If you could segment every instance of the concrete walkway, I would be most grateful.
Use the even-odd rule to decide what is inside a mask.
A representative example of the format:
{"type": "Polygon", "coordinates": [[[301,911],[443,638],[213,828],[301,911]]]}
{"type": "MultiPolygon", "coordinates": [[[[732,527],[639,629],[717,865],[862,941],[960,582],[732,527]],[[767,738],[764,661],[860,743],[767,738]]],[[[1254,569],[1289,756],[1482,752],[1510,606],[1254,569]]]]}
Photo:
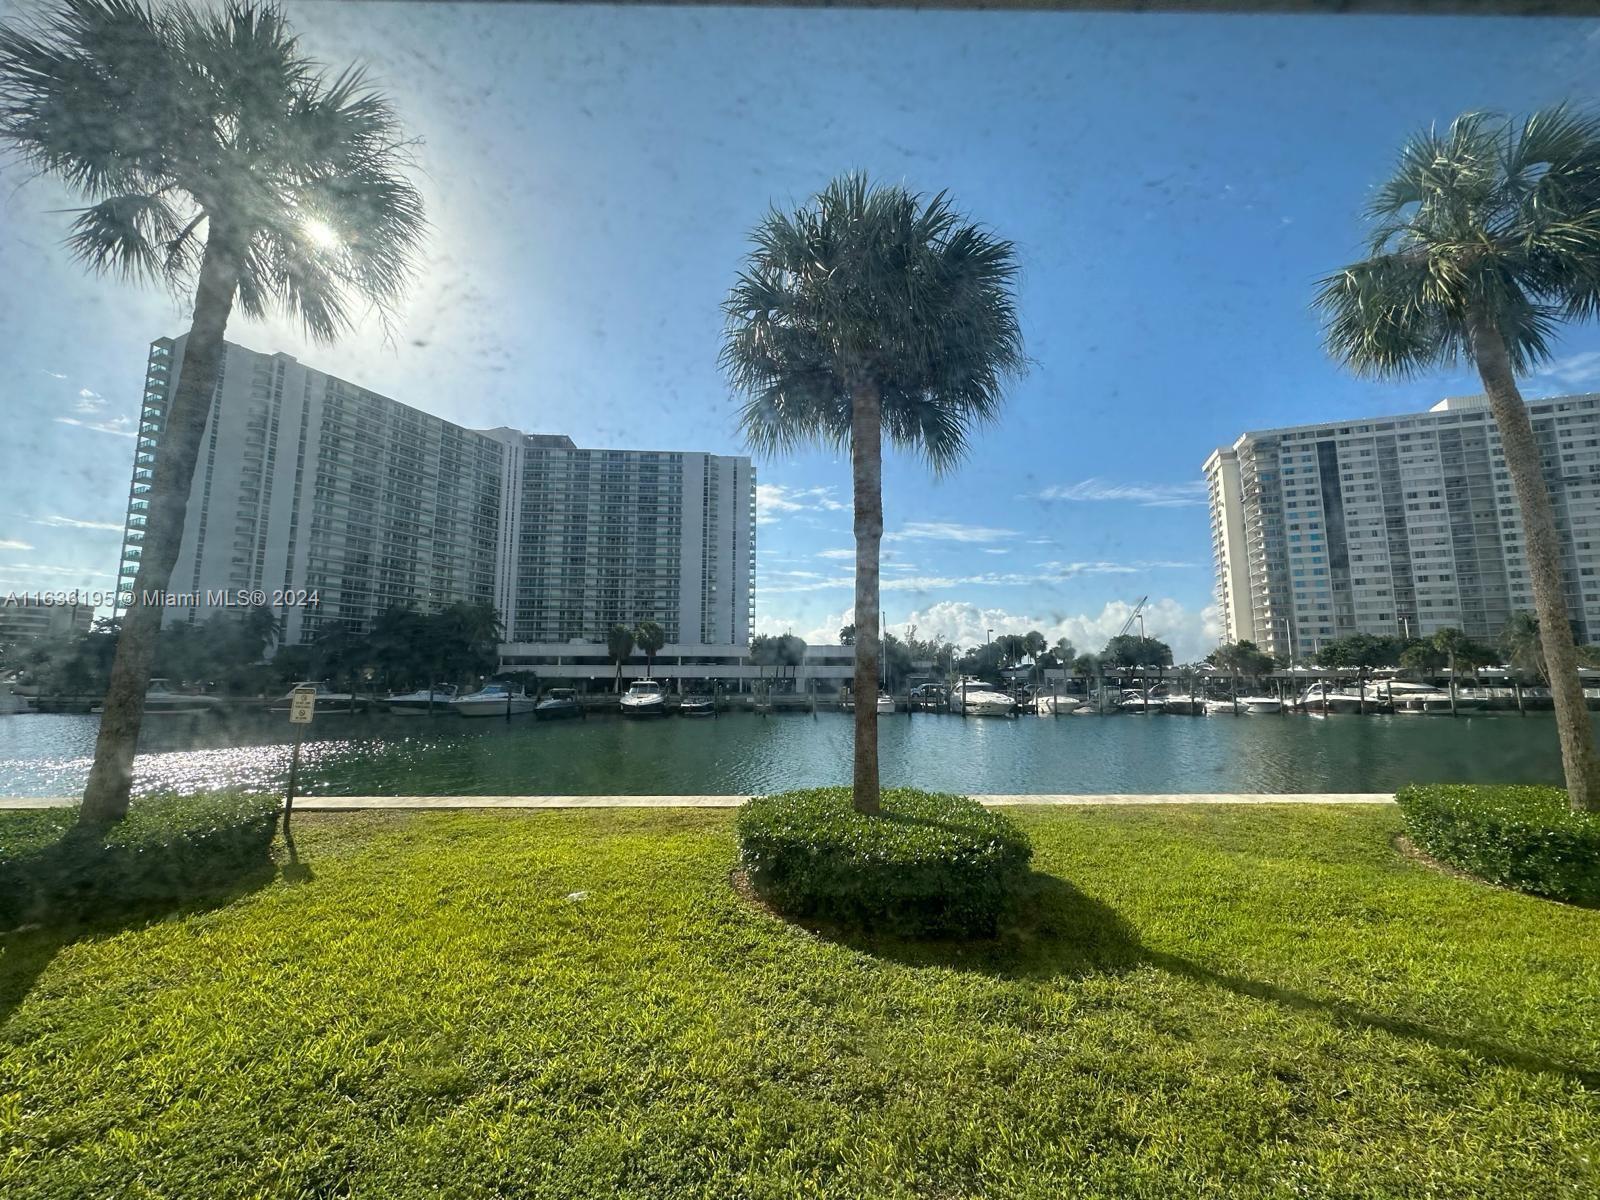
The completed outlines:
{"type": "MultiPolygon", "coordinates": [[[[510,809],[606,808],[735,808],[747,798],[741,795],[580,795],[566,796],[297,796],[295,811],[510,809]]],[[[1392,804],[1391,793],[1195,793],[1163,793],[1159,794],[988,794],[974,797],[985,804],[997,806],[1046,805],[1313,804],[1392,804]]],[[[75,805],[79,797],[52,797],[0,797],[0,809],[35,809],[75,805]]]]}

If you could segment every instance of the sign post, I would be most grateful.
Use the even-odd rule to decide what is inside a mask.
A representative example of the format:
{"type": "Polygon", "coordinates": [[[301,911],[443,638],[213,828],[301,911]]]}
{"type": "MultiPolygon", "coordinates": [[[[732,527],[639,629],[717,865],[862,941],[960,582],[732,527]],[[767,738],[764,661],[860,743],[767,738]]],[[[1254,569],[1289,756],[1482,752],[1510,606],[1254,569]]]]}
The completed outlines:
{"type": "Polygon", "coordinates": [[[286,841],[289,837],[289,826],[293,800],[295,795],[301,746],[305,726],[312,722],[315,709],[316,690],[314,686],[299,686],[292,691],[289,719],[295,730],[284,817],[284,826],[286,841]]]}

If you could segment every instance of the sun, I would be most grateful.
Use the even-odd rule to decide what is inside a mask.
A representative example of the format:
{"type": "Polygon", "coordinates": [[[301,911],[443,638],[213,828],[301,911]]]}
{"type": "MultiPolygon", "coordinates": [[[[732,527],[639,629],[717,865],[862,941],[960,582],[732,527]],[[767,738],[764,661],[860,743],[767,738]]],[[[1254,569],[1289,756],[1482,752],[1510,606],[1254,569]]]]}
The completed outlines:
{"type": "Polygon", "coordinates": [[[302,223],[302,232],[317,250],[334,250],[341,244],[338,233],[327,223],[317,218],[306,218],[302,223]]]}

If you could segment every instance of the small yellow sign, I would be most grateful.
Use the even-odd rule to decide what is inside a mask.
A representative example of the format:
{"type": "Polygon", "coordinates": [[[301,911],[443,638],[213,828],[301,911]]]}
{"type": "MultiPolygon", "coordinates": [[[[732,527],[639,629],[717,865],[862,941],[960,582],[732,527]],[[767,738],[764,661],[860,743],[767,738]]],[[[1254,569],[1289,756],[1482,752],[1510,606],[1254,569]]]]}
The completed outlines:
{"type": "Polygon", "coordinates": [[[312,722],[315,707],[316,689],[308,686],[294,688],[291,698],[289,719],[291,724],[308,724],[312,722]]]}

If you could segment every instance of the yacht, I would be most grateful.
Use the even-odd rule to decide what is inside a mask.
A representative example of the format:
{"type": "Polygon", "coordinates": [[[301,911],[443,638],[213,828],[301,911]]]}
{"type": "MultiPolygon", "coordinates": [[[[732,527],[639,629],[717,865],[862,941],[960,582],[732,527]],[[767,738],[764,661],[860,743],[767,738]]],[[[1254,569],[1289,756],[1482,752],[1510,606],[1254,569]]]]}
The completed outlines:
{"type": "Polygon", "coordinates": [[[1163,699],[1155,695],[1146,696],[1141,690],[1125,690],[1115,706],[1121,711],[1132,713],[1153,713],[1162,711],[1163,699]]]}
{"type": "Polygon", "coordinates": [[[716,717],[716,708],[715,697],[710,695],[690,695],[682,698],[679,708],[679,715],[685,717],[716,717]]]}
{"type": "Polygon", "coordinates": [[[358,699],[348,692],[336,692],[323,682],[309,681],[302,681],[294,684],[291,691],[272,703],[272,711],[288,711],[296,690],[309,687],[314,689],[317,708],[350,708],[352,704],[365,705],[366,701],[358,699]]]}
{"type": "Polygon", "coordinates": [[[535,700],[527,696],[521,686],[502,683],[487,683],[477,692],[454,698],[449,703],[451,709],[463,717],[489,717],[527,714],[535,709],[535,700]]]}
{"type": "Polygon", "coordinates": [[[1081,708],[1084,702],[1079,698],[1071,696],[1055,694],[1039,694],[1035,701],[1035,711],[1040,715],[1054,716],[1070,714],[1081,708]]]}
{"type": "Polygon", "coordinates": [[[1176,715],[1204,715],[1207,710],[1207,701],[1197,696],[1169,696],[1161,701],[1161,708],[1164,713],[1176,715]]]}
{"type": "Polygon", "coordinates": [[[666,712],[665,693],[661,684],[657,681],[645,679],[634,683],[620,701],[620,709],[624,716],[664,716],[666,712]]]}
{"type": "Polygon", "coordinates": [[[1263,715],[1278,714],[1283,711],[1283,702],[1276,696],[1264,695],[1240,696],[1238,700],[1240,713],[1250,715],[1263,715]]]}
{"type": "Polygon", "coordinates": [[[457,696],[457,688],[449,685],[442,685],[429,689],[423,689],[403,694],[390,694],[385,701],[391,713],[427,715],[430,711],[447,711],[444,706],[457,696]]]}
{"type": "Polygon", "coordinates": [[[1013,698],[996,690],[990,685],[979,680],[967,678],[960,681],[952,692],[952,711],[968,715],[987,716],[1011,716],[1015,707],[1013,698]]]}
{"type": "MultiPolygon", "coordinates": [[[[1373,691],[1390,697],[1395,713],[1422,714],[1449,714],[1452,709],[1448,690],[1424,684],[1397,680],[1384,680],[1374,684],[1373,691]]],[[[1455,707],[1458,712],[1475,711],[1483,707],[1483,699],[1461,696],[1459,690],[1455,707]]]]}
{"type": "Polygon", "coordinates": [[[584,716],[584,710],[575,690],[571,688],[550,688],[537,703],[534,710],[535,720],[565,719],[584,716]]]}
{"type": "Polygon", "coordinates": [[[145,694],[145,712],[150,713],[165,713],[215,711],[222,706],[223,700],[217,696],[179,692],[166,678],[152,678],[145,694]]]}
{"type": "Polygon", "coordinates": [[[896,710],[896,702],[893,696],[887,693],[879,693],[877,700],[877,710],[880,715],[885,714],[893,714],[896,710]]]}
{"type": "Polygon", "coordinates": [[[1363,694],[1354,690],[1338,689],[1324,682],[1320,682],[1304,690],[1298,699],[1298,706],[1302,712],[1319,713],[1325,711],[1329,713],[1357,713],[1376,703],[1369,688],[1364,700],[1363,694]]]}

